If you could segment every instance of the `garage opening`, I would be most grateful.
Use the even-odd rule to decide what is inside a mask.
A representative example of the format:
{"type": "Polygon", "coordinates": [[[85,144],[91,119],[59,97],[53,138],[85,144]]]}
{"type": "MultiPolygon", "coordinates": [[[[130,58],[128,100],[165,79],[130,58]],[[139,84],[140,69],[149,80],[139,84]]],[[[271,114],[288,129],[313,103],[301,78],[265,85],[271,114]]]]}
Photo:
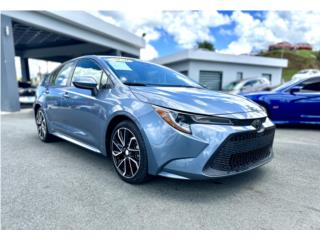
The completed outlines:
{"type": "Polygon", "coordinates": [[[199,83],[204,86],[211,90],[221,90],[222,84],[222,72],[214,71],[200,71],[199,78],[199,83]]]}

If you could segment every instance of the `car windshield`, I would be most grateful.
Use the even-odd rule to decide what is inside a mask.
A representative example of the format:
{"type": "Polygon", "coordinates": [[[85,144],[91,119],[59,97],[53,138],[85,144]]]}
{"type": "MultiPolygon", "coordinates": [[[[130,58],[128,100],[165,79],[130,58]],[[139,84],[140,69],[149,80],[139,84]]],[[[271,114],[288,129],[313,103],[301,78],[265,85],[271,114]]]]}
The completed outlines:
{"type": "Polygon", "coordinates": [[[294,84],[300,81],[300,79],[291,79],[291,80],[273,89],[272,91],[277,92],[275,91],[280,91],[288,87],[289,86],[294,84]]]}
{"type": "Polygon", "coordinates": [[[235,81],[233,82],[232,82],[226,85],[224,88],[225,91],[231,91],[237,89],[237,86],[241,86],[239,85],[240,81],[235,81]]]}
{"type": "Polygon", "coordinates": [[[122,82],[127,85],[146,86],[157,86],[180,87],[186,87],[203,88],[195,82],[184,75],[164,67],[154,64],[131,59],[107,57],[103,59],[111,69],[122,82]]]}

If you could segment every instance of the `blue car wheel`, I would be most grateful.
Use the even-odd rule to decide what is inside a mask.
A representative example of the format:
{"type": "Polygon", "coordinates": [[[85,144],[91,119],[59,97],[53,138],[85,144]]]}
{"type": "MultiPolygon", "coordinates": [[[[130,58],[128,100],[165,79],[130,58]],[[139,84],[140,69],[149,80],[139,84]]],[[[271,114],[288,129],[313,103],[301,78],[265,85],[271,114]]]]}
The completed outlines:
{"type": "Polygon", "coordinates": [[[53,137],[48,131],[47,121],[43,110],[40,107],[36,113],[36,123],[38,135],[41,141],[46,142],[50,142],[53,138],[53,137]]]}
{"type": "Polygon", "coordinates": [[[147,166],[147,157],[145,145],[139,130],[132,122],[128,121],[123,121],[116,126],[113,131],[111,136],[110,145],[110,151],[115,169],[119,176],[125,181],[131,183],[142,183],[148,179],[147,166]]]}

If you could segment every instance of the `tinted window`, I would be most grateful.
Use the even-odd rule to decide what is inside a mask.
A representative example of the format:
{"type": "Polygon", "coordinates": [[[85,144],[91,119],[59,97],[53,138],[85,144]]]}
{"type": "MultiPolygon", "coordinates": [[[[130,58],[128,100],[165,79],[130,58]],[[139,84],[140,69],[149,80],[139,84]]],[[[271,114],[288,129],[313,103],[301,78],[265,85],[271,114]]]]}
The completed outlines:
{"type": "Polygon", "coordinates": [[[253,81],[248,81],[248,82],[244,84],[244,88],[245,87],[253,86],[258,83],[258,81],[256,80],[251,80],[253,81]]]}
{"type": "Polygon", "coordinates": [[[167,68],[158,65],[136,60],[121,58],[104,58],[105,61],[111,69],[123,83],[128,84],[151,85],[166,86],[202,87],[187,77],[177,72],[167,68]]]}
{"type": "Polygon", "coordinates": [[[53,76],[51,83],[51,85],[58,87],[62,87],[66,86],[70,75],[73,68],[73,63],[68,63],[62,67],[61,70],[54,73],[53,76]]]}
{"type": "Polygon", "coordinates": [[[320,92],[320,78],[313,78],[315,79],[311,79],[306,81],[301,84],[302,87],[301,92],[320,92]]]}
{"type": "Polygon", "coordinates": [[[73,76],[72,81],[78,77],[83,76],[89,76],[93,78],[94,78],[97,83],[100,83],[101,76],[103,71],[102,70],[94,60],[88,59],[82,59],[80,60],[79,60],[74,72],[73,76]]]}

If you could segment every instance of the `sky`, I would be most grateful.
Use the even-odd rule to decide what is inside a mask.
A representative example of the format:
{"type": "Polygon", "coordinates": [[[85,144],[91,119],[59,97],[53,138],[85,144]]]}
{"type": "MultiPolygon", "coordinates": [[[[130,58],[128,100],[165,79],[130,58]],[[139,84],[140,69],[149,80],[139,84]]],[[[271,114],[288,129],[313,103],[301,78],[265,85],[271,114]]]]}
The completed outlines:
{"type": "Polygon", "coordinates": [[[270,44],[282,41],[288,41],[294,43],[307,42],[313,45],[315,49],[320,49],[320,12],[292,11],[217,11],[213,10],[199,11],[147,11],[141,10],[141,12],[133,11],[122,12],[110,11],[97,11],[91,13],[107,22],[125,29],[139,36],[145,33],[146,46],[141,53],[141,58],[148,60],[157,57],[171,54],[184,49],[189,49],[195,46],[197,42],[205,40],[210,41],[214,44],[217,52],[232,54],[247,54],[261,50],[266,49],[270,44]]]}
{"type": "MultiPolygon", "coordinates": [[[[213,10],[189,11],[148,11],[141,9],[140,13],[137,9],[134,11],[90,11],[88,12],[107,22],[125,29],[139,36],[145,33],[146,47],[141,50],[141,58],[147,60],[195,47],[197,42],[207,40],[213,43],[217,52],[231,54],[249,54],[265,49],[271,44],[282,41],[288,41],[292,43],[308,42],[313,45],[315,49],[320,50],[320,12],[294,11],[217,11],[213,10]]],[[[56,67],[56,63],[47,63],[43,61],[34,60],[30,60],[30,72],[33,77],[40,71],[43,73],[56,67]]],[[[20,69],[18,59],[16,59],[17,69],[20,69]]],[[[21,75],[18,70],[17,76],[21,75]]]]}

